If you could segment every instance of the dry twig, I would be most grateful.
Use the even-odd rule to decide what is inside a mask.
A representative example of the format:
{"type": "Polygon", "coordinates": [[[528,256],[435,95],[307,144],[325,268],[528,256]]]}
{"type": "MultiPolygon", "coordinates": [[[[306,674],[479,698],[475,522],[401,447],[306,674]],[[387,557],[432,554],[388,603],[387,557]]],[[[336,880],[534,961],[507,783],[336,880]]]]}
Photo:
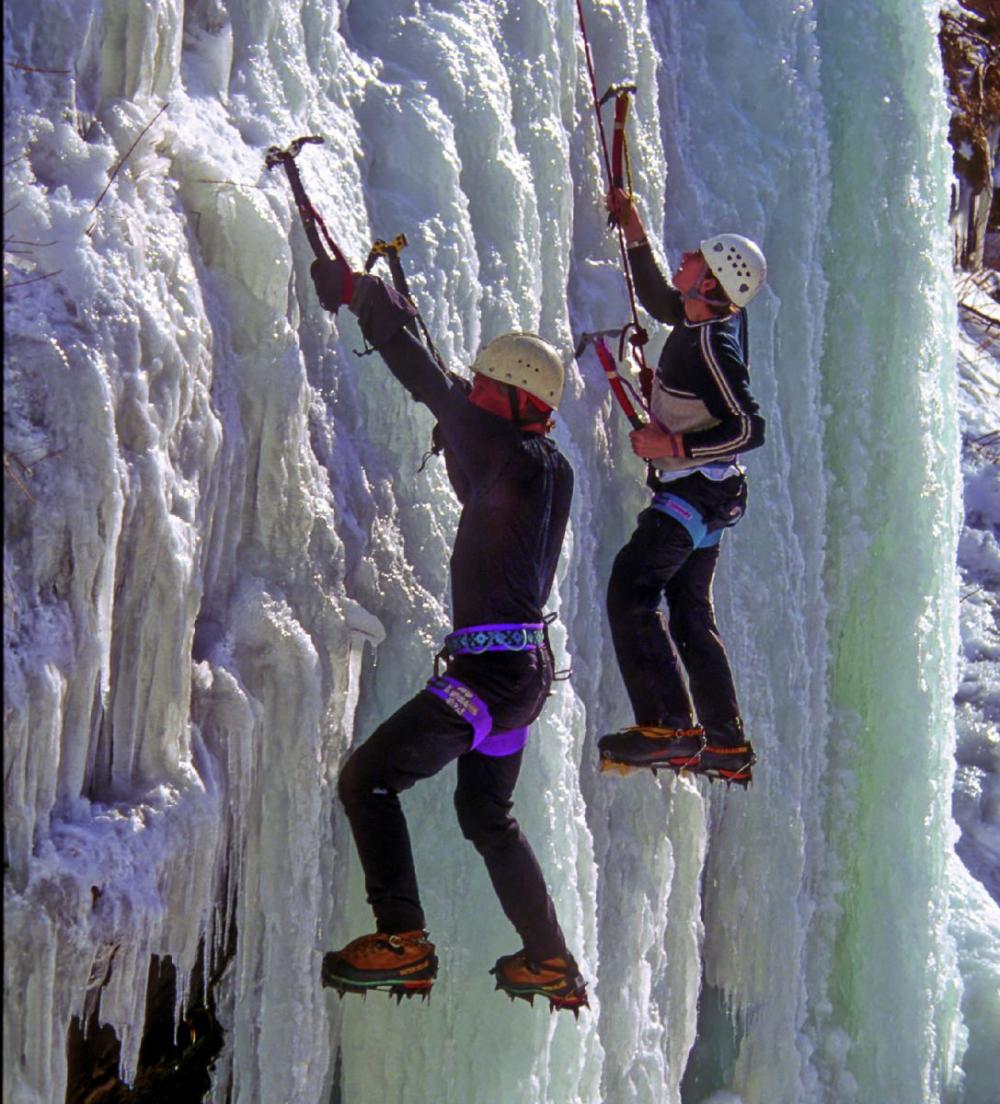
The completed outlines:
{"type": "Polygon", "coordinates": [[[10,67],[23,71],[47,74],[71,75],[73,70],[61,69],[54,69],[34,67],[10,60],[4,58],[4,64],[10,67]]]}
{"type": "MultiPolygon", "coordinates": [[[[16,457],[4,450],[4,468],[5,474],[9,475],[14,482],[33,504],[37,502],[25,483],[14,468],[12,461],[17,459],[16,457]]],[[[22,464],[20,464],[26,473],[28,469],[22,464]]]]}
{"type": "Polygon", "coordinates": [[[118,173],[143,137],[162,114],[169,106],[169,102],[164,104],[156,114],[142,130],[124,155],[117,163],[110,176],[109,181],[91,209],[91,211],[96,210],[111,186],[118,173]]]}
{"type": "Polygon", "coordinates": [[[4,287],[11,288],[24,286],[58,275],[61,271],[61,269],[35,276],[29,279],[12,283],[6,283],[4,287]]]}
{"type": "Polygon", "coordinates": [[[230,180],[217,180],[201,178],[197,178],[193,181],[197,183],[213,185],[228,185],[241,188],[254,189],[259,189],[260,185],[242,183],[230,180]]]}
{"type": "Polygon", "coordinates": [[[986,323],[988,327],[995,327],[1000,326],[1000,318],[991,316],[963,301],[958,305],[966,311],[986,323]]]}

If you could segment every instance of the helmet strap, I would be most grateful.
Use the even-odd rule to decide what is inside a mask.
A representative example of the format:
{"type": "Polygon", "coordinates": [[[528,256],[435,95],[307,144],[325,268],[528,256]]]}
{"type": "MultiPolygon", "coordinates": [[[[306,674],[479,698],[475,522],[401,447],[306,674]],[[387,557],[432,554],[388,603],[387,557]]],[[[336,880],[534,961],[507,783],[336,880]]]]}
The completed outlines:
{"type": "Polygon", "coordinates": [[[507,390],[508,400],[510,407],[510,420],[517,425],[527,430],[535,432],[547,432],[553,425],[549,415],[551,411],[546,411],[534,406],[527,392],[522,393],[527,397],[523,401],[520,397],[522,390],[511,384],[504,384],[507,390]]]}
{"type": "MultiPolygon", "coordinates": [[[[725,315],[732,312],[734,305],[728,297],[716,298],[706,295],[695,289],[691,289],[681,293],[683,302],[693,301],[701,303],[707,306],[713,311],[721,315],[725,315]]],[[[716,278],[717,287],[718,282],[716,278]]]]}

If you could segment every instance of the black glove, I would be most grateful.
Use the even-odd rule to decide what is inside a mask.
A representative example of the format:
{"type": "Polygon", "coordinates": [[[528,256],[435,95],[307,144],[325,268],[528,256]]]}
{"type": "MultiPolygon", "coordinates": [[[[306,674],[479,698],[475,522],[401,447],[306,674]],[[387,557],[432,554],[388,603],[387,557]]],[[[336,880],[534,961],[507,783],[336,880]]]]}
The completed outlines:
{"type": "Polygon", "coordinates": [[[311,266],[311,274],[319,300],[325,310],[336,313],[340,307],[349,303],[353,292],[353,275],[347,264],[342,259],[328,260],[315,259],[311,266]]]}

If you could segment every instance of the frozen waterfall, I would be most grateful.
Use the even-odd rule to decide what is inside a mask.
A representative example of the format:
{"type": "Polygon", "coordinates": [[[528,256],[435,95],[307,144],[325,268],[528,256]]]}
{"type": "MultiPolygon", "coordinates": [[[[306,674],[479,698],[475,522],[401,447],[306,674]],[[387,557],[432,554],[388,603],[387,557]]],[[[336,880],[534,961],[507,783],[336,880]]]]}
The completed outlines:
{"type": "Polygon", "coordinates": [[[458,508],[438,459],[421,466],[433,422],[362,347],[353,318],[321,311],[308,276],[311,255],[282,175],[264,170],[265,148],[307,133],[325,136],[299,158],[311,197],[356,266],[374,240],[405,232],[411,286],[440,351],[455,368],[468,364],[482,341],[511,328],[536,330],[569,353],[574,335],[625,321],[625,289],[603,213],[601,167],[573,0],[10,0],[4,5],[5,421],[4,669],[5,927],[4,1101],[58,1104],[77,1071],[80,1025],[114,1029],[124,1081],[140,1072],[149,974],[171,960],[177,1016],[206,1001],[225,1034],[208,1098],[219,1104],[919,1104],[985,1104],[1000,1065],[988,1042],[1000,1026],[1000,909],[954,859],[951,811],[958,634],[956,548],[961,511],[955,313],[947,223],[951,166],[934,0],[583,0],[600,80],[638,83],[629,136],[636,190],[663,264],[715,229],[738,229],[763,243],[772,282],[750,309],[754,391],[768,422],[768,445],[750,456],[751,511],[726,541],[716,599],[759,764],[749,793],[682,779],[598,775],[596,736],[629,718],[602,608],[608,571],[646,496],[623,421],[589,355],[573,369],[555,435],[576,469],[576,499],[553,599],[558,666],[572,666],[533,732],[514,806],[549,879],[562,922],[591,985],[591,1010],[577,1021],[504,1000],[486,971],[515,939],[451,810],[451,770],[405,796],[426,912],[442,966],[430,1004],[337,998],[318,984],[321,953],[372,927],[335,780],[346,751],[423,683],[447,622],[447,563],[458,508]]]}

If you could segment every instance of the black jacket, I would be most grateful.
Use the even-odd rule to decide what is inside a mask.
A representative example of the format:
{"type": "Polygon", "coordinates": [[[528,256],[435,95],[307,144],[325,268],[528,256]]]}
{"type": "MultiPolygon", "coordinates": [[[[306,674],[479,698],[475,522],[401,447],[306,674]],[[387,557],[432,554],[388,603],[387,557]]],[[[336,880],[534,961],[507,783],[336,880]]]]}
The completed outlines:
{"type": "Polygon", "coordinates": [[[695,324],[685,318],[682,295],[663,278],[647,245],[630,248],[629,259],[637,294],[647,313],[673,327],[659,360],[651,403],[651,413],[666,429],[683,435],[685,458],[656,461],[657,468],[667,471],[735,460],[738,454],[764,444],[764,423],[749,387],[749,358],[746,316],[744,311],[721,318],[695,324]]]}
{"type": "Polygon", "coordinates": [[[454,628],[497,623],[533,623],[542,621],[544,605],[551,590],[568,519],[573,489],[572,467],[551,439],[522,430],[506,419],[483,410],[467,401],[469,382],[443,370],[421,343],[402,327],[408,316],[400,305],[398,316],[391,308],[397,297],[380,281],[366,277],[368,303],[351,302],[366,337],[378,350],[393,374],[417,401],[424,403],[438,420],[449,478],[463,507],[450,562],[454,628]]]}

